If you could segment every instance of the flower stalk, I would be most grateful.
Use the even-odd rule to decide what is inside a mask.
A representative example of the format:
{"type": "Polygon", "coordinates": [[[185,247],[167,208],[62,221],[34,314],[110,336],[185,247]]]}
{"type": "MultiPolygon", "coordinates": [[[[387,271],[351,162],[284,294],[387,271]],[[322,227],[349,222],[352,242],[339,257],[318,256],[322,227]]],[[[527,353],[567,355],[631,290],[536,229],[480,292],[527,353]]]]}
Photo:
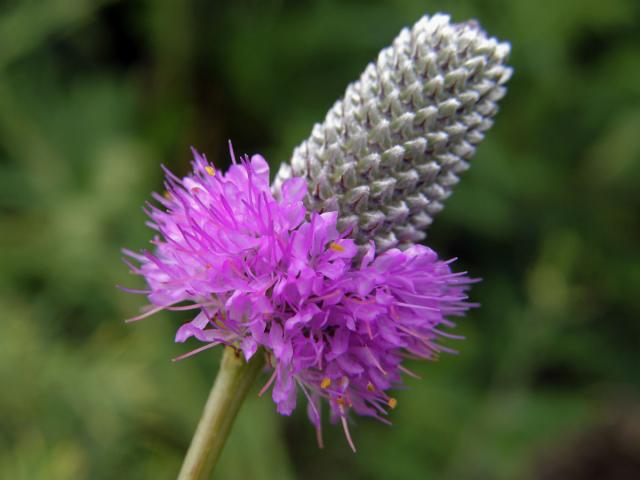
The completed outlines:
{"type": "Polygon", "coordinates": [[[237,349],[227,346],[224,350],[219,371],[207,401],[202,415],[178,476],[178,480],[198,480],[208,478],[217,463],[234,421],[247,393],[264,366],[264,356],[258,351],[247,363],[237,349]]]}

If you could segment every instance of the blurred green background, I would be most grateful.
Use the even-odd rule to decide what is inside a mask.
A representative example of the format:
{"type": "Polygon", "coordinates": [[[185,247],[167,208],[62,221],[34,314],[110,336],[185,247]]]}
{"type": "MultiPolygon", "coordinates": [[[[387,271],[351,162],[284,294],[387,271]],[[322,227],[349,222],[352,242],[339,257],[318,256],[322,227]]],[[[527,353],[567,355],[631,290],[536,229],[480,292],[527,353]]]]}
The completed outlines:
{"type": "Polygon", "coordinates": [[[464,319],[459,330],[469,338],[455,345],[462,354],[443,358],[438,364],[412,364],[424,380],[408,379],[409,389],[399,392],[393,427],[358,418],[352,432],[360,451],[352,455],[339,428],[326,428],[326,449],[320,450],[302,407],[292,418],[278,417],[270,400],[250,395],[223,456],[217,479],[640,479],[640,4],[637,0],[279,1],[162,1],[13,0],[0,7],[0,479],[174,479],[216,370],[220,352],[210,351],[175,365],[170,359],[190,348],[171,339],[183,316],[163,314],[128,327],[122,320],[136,313],[145,299],[117,291],[115,284],[142,285],[120,261],[120,247],[143,248],[151,235],[140,207],[151,191],[161,189],[160,162],[183,174],[189,169],[189,146],[196,146],[222,167],[227,163],[226,140],[232,138],[237,152],[262,152],[275,166],[284,161],[347,86],[394,36],[425,13],[450,12],[458,22],[475,16],[491,34],[512,41],[515,73],[496,123],[447,206],[430,230],[429,242],[446,257],[460,256],[459,266],[484,279],[471,294],[483,306],[464,319]]]}

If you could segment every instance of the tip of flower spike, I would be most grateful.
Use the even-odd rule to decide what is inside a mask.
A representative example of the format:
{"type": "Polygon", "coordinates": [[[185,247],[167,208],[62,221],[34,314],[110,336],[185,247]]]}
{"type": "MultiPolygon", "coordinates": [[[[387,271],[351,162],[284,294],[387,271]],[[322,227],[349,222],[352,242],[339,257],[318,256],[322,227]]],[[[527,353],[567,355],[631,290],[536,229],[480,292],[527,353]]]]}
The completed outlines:
{"type": "Polygon", "coordinates": [[[424,238],[425,232],[450,195],[462,172],[466,170],[478,144],[492,124],[500,100],[506,93],[505,85],[513,71],[507,65],[510,45],[488,35],[476,20],[452,24],[449,15],[423,16],[413,27],[405,29],[366,69],[360,78],[346,89],[345,96],[334,104],[322,123],[315,125],[310,137],[295,149],[289,165],[282,165],[273,187],[277,190],[290,176],[306,176],[314,189],[306,200],[311,209],[327,211],[339,210],[341,214],[341,230],[348,227],[354,230],[353,238],[360,247],[375,239],[379,252],[398,247],[404,249],[424,238]],[[389,99],[400,98],[401,102],[393,102],[393,119],[379,113],[388,109],[389,99]]]}

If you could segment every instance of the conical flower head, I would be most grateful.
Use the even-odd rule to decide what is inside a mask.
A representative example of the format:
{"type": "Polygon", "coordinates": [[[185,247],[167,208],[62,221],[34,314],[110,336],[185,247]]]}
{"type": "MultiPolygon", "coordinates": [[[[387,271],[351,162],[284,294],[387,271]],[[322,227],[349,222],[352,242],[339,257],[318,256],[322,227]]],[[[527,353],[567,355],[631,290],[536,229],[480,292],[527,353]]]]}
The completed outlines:
{"type": "Polygon", "coordinates": [[[290,165],[283,163],[275,182],[276,192],[287,178],[301,176],[308,180],[307,208],[316,212],[338,211],[340,231],[349,231],[358,244],[365,245],[373,238],[380,253],[394,247],[406,248],[423,239],[427,228],[463,172],[497,111],[497,102],[506,94],[504,85],[511,75],[511,69],[505,65],[510,49],[509,45],[488,37],[475,21],[451,25],[448,15],[423,16],[411,29],[403,29],[391,46],[381,51],[376,62],[369,64],[359,80],[349,85],[343,98],[334,104],[322,124],[315,125],[311,136],[295,149],[290,165]]]}

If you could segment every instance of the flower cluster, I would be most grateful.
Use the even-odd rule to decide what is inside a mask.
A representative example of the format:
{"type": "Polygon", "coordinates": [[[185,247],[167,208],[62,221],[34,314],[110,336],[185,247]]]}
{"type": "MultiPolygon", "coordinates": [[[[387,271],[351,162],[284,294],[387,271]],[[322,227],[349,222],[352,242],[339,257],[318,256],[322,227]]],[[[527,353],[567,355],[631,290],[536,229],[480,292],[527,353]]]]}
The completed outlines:
{"type": "Polygon", "coordinates": [[[353,447],[347,426],[349,411],[387,421],[385,416],[398,402],[387,393],[402,384],[401,373],[412,374],[402,364],[406,357],[433,359],[446,348],[437,343],[438,338],[453,336],[442,329],[454,326],[448,317],[462,315],[472,305],[466,302],[465,291],[471,281],[464,273],[453,273],[449,262],[439,260],[434,250],[416,244],[403,251],[394,248],[377,255],[372,241],[363,257],[348,232],[338,232],[338,212],[309,212],[303,202],[308,189],[305,179],[293,177],[283,181],[277,199],[269,186],[269,166],[261,156],[245,157],[234,163],[224,175],[194,150],[193,173],[181,179],[166,170],[166,195],[153,195],[160,206],[148,205],[149,225],[157,231],[154,252],[124,252],[136,261],[128,263],[134,273],[144,277],[149,288],[142,291],[152,304],[145,313],[131,320],[141,319],[161,310],[195,310],[198,315],[178,329],[175,340],[182,343],[193,336],[205,344],[193,352],[224,343],[241,351],[247,360],[257,354],[266,356],[272,376],[263,390],[273,387],[272,396],[280,414],[289,415],[295,408],[298,389],[308,400],[308,413],[321,438],[321,399],[327,400],[332,420],[342,421],[349,444],[353,447]]]}

